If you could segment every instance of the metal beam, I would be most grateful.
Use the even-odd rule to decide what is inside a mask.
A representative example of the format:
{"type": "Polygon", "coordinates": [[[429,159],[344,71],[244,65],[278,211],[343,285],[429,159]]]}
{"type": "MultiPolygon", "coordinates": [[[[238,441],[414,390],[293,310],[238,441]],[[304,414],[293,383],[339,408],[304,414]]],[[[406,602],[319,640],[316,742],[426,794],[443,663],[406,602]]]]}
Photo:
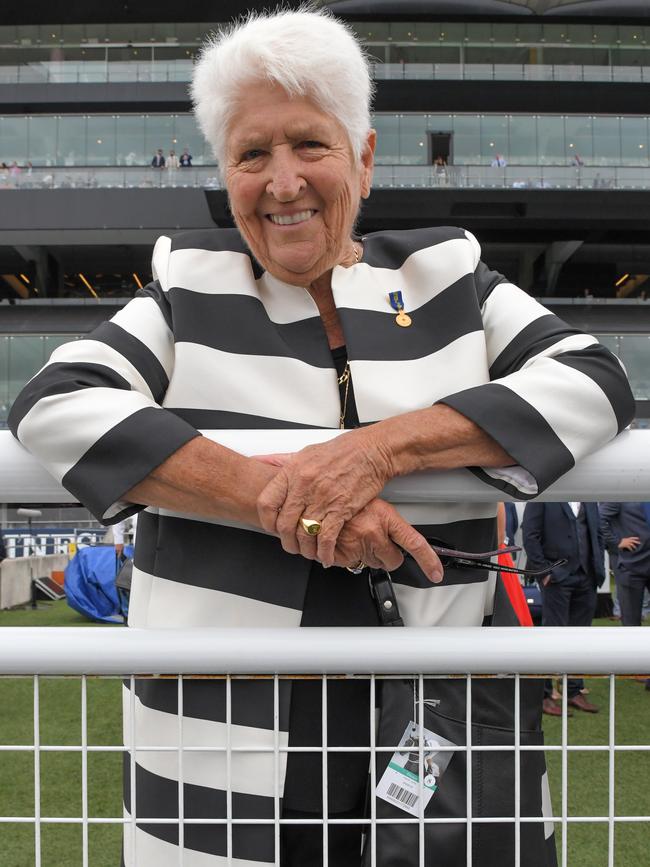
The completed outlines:
{"type": "MultiPolygon", "coordinates": [[[[539,499],[543,501],[644,501],[650,488],[650,431],[633,430],[624,432],[597,452],[587,457],[543,493],[539,499]]],[[[382,495],[391,503],[453,502],[457,501],[490,502],[510,498],[480,480],[466,468],[450,471],[423,472],[390,480],[382,495]]],[[[36,460],[6,431],[0,431],[0,502],[19,504],[76,502],[73,496],[62,488],[36,460]]],[[[247,456],[269,453],[294,452],[309,444],[327,441],[339,435],[339,430],[231,430],[227,431],[203,431],[205,436],[247,456]]]]}
{"type": "Polygon", "coordinates": [[[550,244],[545,253],[545,263],[547,294],[554,295],[559,275],[562,267],[583,244],[584,240],[571,240],[569,241],[557,241],[550,244]]]}

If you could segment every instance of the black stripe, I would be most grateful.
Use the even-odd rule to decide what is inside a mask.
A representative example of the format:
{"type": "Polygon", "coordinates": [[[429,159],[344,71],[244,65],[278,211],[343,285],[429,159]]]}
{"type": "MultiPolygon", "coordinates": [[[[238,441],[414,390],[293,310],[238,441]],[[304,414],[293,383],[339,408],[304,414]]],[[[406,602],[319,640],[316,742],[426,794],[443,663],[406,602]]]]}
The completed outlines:
{"type": "MultiPolygon", "coordinates": [[[[494,549],[496,541],[496,518],[480,518],[439,525],[416,525],[416,529],[427,539],[440,540],[447,544],[444,546],[474,552],[479,552],[494,549]]],[[[423,589],[434,589],[439,587],[481,583],[488,579],[488,570],[445,568],[443,580],[440,584],[432,584],[413,559],[407,557],[402,566],[390,574],[395,583],[423,589]]]]}
{"type": "Polygon", "coordinates": [[[56,362],[47,366],[24,387],[18,396],[9,413],[8,424],[13,433],[17,437],[17,428],[24,417],[41,399],[57,395],[72,393],[89,388],[98,387],[113,388],[130,391],[132,385],[114,370],[104,365],[87,362],[56,362]]]}
{"type": "Polygon", "coordinates": [[[88,335],[88,339],[101,342],[114,349],[133,365],[146,382],[156,403],[161,403],[163,399],[169,383],[166,373],[161,363],[151,350],[138,339],[113,322],[105,322],[88,335]]]}
{"type": "Polygon", "coordinates": [[[556,357],[556,361],[581,372],[592,379],[603,390],[609,401],[616,416],[619,433],[634,419],[635,411],[635,402],[628,381],[620,364],[610,351],[600,344],[596,344],[580,351],[568,352],[556,357]]]}
{"type": "MultiPolygon", "coordinates": [[[[151,772],[136,764],[136,820],[138,828],[157,838],[178,846],[178,783],[151,772]],[[169,824],[153,824],[137,820],[141,816],[145,819],[169,818],[177,821],[169,824]]],[[[232,858],[273,863],[274,857],[274,825],[255,825],[253,821],[250,825],[232,825],[232,858]]],[[[226,818],[226,791],[184,783],[183,788],[184,816],[189,819],[226,818]]],[[[227,829],[225,824],[184,824],[184,842],[186,848],[217,856],[227,856],[227,829]]],[[[232,818],[257,820],[274,818],[274,800],[269,797],[251,795],[232,791],[232,818]]],[[[131,799],[130,784],[130,755],[125,751],[123,761],[123,794],[125,809],[130,812],[131,799]]]]}
{"type": "Polygon", "coordinates": [[[229,252],[242,253],[250,257],[254,279],[258,279],[264,273],[264,269],[255,260],[237,229],[208,229],[204,230],[195,230],[172,235],[172,252],[184,249],[195,249],[218,252],[229,252]]]}
{"type": "Polygon", "coordinates": [[[456,227],[430,227],[399,231],[382,231],[363,236],[363,262],[374,267],[393,269],[400,269],[408,257],[417,251],[431,247],[449,240],[458,238],[467,240],[464,230],[456,227]]]}
{"type": "Polygon", "coordinates": [[[399,327],[386,299],[387,313],[347,308],[338,309],[344,332],[350,336],[347,343],[349,360],[392,361],[420,359],[446,347],[451,342],[469,333],[484,330],[479,307],[476,302],[472,276],[467,274],[417,309],[409,313],[413,324],[407,328],[399,327]]]}
{"type": "Polygon", "coordinates": [[[301,611],[311,562],[286,553],[277,538],[262,533],[181,518],[151,515],[147,512],[149,530],[143,538],[139,527],[135,565],[147,573],[186,585],[216,590],[301,611]]]}
{"type": "Polygon", "coordinates": [[[582,334],[582,332],[569,326],[555,315],[549,314],[540,317],[527,325],[518,333],[502,351],[490,367],[490,380],[498,379],[520,369],[526,361],[563,339],[572,336],[582,334]]]}
{"type": "Polygon", "coordinates": [[[217,410],[167,407],[165,408],[199,430],[207,430],[228,429],[232,430],[243,429],[321,429],[322,426],[318,426],[249,414],[217,410]]]}
{"type": "Polygon", "coordinates": [[[322,321],[318,315],[288,324],[277,324],[271,321],[262,302],[257,298],[240,294],[208,294],[195,292],[181,288],[170,288],[169,293],[174,310],[174,338],[177,343],[186,342],[198,344],[226,352],[239,354],[294,358],[320,368],[334,368],[322,321]]]}
{"type": "Polygon", "coordinates": [[[479,304],[481,307],[498,284],[505,282],[510,282],[500,273],[490,269],[484,262],[480,261],[474,273],[475,290],[479,304]]]}
{"type": "MultiPolygon", "coordinates": [[[[510,389],[496,382],[473,387],[444,398],[439,402],[450,406],[474,422],[496,440],[514,460],[535,478],[540,493],[559,477],[572,468],[575,462],[572,455],[540,412],[510,389]]],[[[479,469],[473,470],[476,474],[493,487],[511,494],[516,490],[509,483],[492,478],[479,469]]],[[[528,496],[517,490],[516,495],[526,500],[537,494],[528,496]]]]}
{"type": "Polygon", "coordinates": [[[63,477],[62,484],[100,520],[107,509],[184,444],[200,434],[189,425],[164,409],[146,407],[132,414],[112,428],[95,442],[73,467],[63,477]]]}
{"type": "Polygon", "coordinates": [[[168,299],[164,291],[160,285],[159,281],[153,281],[135,292],[135,297],[148,297],[153,299],[156,303],[169,329],[173,332],[173,321],[168,299]]]}
{"type": "MultiPolygon", "coordinates": [[[[233,725],[246,726],[272,731],[274,727],[273,711],[274,697],[273,680],[244,680],[232,679],[231,684],[231,721],[233,725]]],[[[224,680],[199,680],[188,678],[183,680],[183,716],[219,723],[226,723],[226,684],[224,680]]],[[[136,694],[145,706],[154,710],[176,715],[178,711],[178,691],[176,679],[136,679],[136,694]]],[[[279,680],[279,729],[286,732],[288,728],[291,680],[279,680]]],[[[129,689],[129,682],[125,680],[125,686],[129,689]]]]}

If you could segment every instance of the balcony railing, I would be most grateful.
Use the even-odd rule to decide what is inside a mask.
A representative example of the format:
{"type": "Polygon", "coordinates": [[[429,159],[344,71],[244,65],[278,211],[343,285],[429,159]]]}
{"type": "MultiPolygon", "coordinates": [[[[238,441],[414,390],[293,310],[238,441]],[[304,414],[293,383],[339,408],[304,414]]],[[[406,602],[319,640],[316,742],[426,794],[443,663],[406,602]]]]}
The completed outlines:
{"type": "MultiPolygon", "coordinates": [[[[650,190],[650,167],[610,166],[513,165],[502,168],[486,166],[449,166],[441,170],[429,165],[394,165],[376,164],[372,187],[394,189],[467,189],[556,190],[560,189],[581,190],[650,190]]],[[[18,171],[0,170],[0,189],[82,189],[105,188],[190,188],[219,189],[224,187],[215,165],[174,169],[154,169],[148,166],[51,167],[26,169],[18,171]]]]}
{"type": "MultiPolygon", "coordinates": [[[[650,83],[650,66],[518,64],[466,63],[378,63],[373,63],[373,77],[377,80],[464,80],[600,82],[632,83],[650,83]]],[[[187,82],[191,80],[193,65],[191,60],[179,59],[168,61],[157,60],[149,61],[52,61],[0,66],[0,84],[61,84],[187,82]]]]}

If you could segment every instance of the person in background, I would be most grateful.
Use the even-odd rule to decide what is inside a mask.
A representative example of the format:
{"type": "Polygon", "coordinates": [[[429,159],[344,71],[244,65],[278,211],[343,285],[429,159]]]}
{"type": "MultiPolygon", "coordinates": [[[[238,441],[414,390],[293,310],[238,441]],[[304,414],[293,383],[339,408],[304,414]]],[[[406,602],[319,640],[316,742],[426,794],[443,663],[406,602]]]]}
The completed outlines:
{"type": "Polygon", "coordinates": [[[179,157],[175,154],[175,150],[171,149],[169,155],[166,161],[166,167],[169,169],[177,169],[179,166],[179,157]]]}
{"type": "Polygon", "coordinates": [[[612,564],[620,606],[622,625],[627,626],[641,626],[644,595],[645,589],[650,590],[650,503],[636,502],[619,503],[615,502],[601,502],[599,506],[602,533],[605,542],[615,555],[616,562],[612,564]]]}
{"type": "Polygon", "coordinates": [[[0,562],[7,558],[7,553],[2,532],[0,530],[0,562]]]}
{"type": "Polygon", "coordinates": [[[491,163],[491,167],[496,168],[494,167],[503,168],[507,166],[507,162],[504,156],[498,153],[496,153],[491,163]]]}
{"type": "Polygon", "coordinates": [[[184,148],[183,152],[180,157],[179,164],[180,162],[180,167],[192,167],[192,156],[189,152],[189,148],[184,148]]]}
{"type": "MultiPolygon", "coordinates": [[[[590,626],[595,612],[597,597],[597,587],[605,580],[604,551],[598,508],[595,503],[553,503],[533,502],[526,505],[523,520],[523,541],[528,560],[527,567],[533,569],[549,569],[548,574],[539,581],[542,591],[542,626],[590,626]],[[566,563],[550,571],[551,564],[558,559],[566,559],[566,563]]],[[[588,701],[582,692],[584,685],[582,679],[573,678],[568,680],[568,706],[589,713],[597,713],[599,708],[588,701]]],[[[545,684],[544,713],[560,717],[562,711],[552,698],[552,685],[549,679],[545,684]]]]}
{"type": "Polygon", "coordinates": [[[162,148],[158,148],[156,152],[151,161],[151,166],[155,168],[161,169],[165,167],[165,159],[162,148]]]}

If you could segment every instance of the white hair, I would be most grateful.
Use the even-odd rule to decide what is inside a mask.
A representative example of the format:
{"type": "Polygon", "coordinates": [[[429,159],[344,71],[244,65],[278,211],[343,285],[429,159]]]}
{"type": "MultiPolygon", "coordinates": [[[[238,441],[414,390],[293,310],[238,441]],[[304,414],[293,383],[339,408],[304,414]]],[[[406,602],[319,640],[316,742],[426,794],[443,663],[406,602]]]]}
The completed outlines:
{"type": "Polygon", "coordinates": [[[350,28],[323,9],[317,11],[308,4],[297,11],[282,10],[265,14],[252,13],[244,20],[213,36],[204,47],[194,69],[191,94],[198,123],[220,166],[225,166],[226,142],[230,121],[251,81],[264,81],[281,86],[289,96],[308,97],[319,108],[336,119],[346,131],[356,160],[360,159],[370,126],[370,105],[373,89],[368,59],[350,28]]]}

